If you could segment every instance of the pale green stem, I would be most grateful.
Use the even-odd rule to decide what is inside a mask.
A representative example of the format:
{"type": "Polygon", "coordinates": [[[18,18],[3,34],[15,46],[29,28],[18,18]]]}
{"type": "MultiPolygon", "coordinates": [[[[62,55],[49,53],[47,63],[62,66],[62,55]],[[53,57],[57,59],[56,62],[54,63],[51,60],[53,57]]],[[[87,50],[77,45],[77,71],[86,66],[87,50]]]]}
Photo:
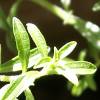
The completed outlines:
{"type": "Polygon", "coordinates": [[[1,43],[0,45],[0,65],[1,63],[1,43]]]}
{"type": "Polygon", "coordinates": [[[41,6],[45,8],[60,18],[64,21],[69,24],[74,24],[76,19],[76,17],[75,16],[70,13],[72,12],[67,12],[58,6],[55,5],[51,3],[46,0],[30,0],[33,2],[40,5],[41,6]]]}

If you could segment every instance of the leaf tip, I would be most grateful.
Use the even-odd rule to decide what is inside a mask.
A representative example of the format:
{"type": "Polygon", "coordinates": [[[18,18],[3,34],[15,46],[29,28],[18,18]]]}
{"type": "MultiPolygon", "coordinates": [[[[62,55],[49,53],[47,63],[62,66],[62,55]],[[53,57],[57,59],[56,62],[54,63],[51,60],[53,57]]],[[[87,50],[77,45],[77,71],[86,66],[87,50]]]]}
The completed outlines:
{"type": "Polygon", "coordinates": [[[35,28],[35,25],[31,23],[27,23],[26,26],[31,28],[32,27],[34,26],[35,28]]]}
{"type": "Polygon", "coordinates": [[[27,31],[28,29],[29,33],[33,32],[33,30],[37,29],[36,25],[31,23],[27,23],[26,25],[27,27],[27,31]]]}
{"type": "Polygon", "coordinates": [[[18,18],[17,17],[13,17],[13,22],[16,21],[18,21],[18,18]]]}
{"type": "Polygon", "coordinates": [[[76,48],[77,42],[76,41],[72,41],[72,44],[75,45],[76,48]]]}

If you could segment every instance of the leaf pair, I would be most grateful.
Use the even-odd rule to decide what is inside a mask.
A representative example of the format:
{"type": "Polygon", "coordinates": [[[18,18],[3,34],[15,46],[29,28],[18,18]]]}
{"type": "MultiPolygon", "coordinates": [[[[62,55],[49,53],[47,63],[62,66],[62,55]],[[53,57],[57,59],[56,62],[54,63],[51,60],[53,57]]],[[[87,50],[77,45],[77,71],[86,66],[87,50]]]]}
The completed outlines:
{"type": "MultiPolygon", "coordinates": [[[[20,20],[14,17],[13,20],[13,30],[16,42],[17,49],[18,51],[18,55],[22,64],[23,69],[24,73],[27,69],[29,57],[30,49],[30,43],[28,34],[23,25],[20,21],[20,20]]],[[[47,56],[48,55],[48,51],[46,43],[44,38],[41,33],[38,29],[34,24],[29,24],[31,23],[27,24],[27,28],[31,36],[37,47],[39,51],[43,56],[47,56]]]]}
{"type": "Polygon", "coordinates": [[[96,66],[93,64],[89,62],[85,61],[73,61],[64,63],[60,61],[60,63],[58,65],[57,69],[56,69],[58,73],[58,74],[62,74],[63,75],[71,82],[76,85],[78,85],[79,84],[77,75],[81,75],[92,74],[96,71],[96,66]]]}

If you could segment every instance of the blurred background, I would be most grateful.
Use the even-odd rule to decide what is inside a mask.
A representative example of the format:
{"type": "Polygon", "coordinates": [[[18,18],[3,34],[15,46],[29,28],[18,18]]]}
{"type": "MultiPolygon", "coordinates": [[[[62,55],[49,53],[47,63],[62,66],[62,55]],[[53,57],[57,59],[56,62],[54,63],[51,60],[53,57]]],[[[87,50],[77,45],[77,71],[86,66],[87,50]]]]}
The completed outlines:
{"type": "MultiPolygon", "coordinates": [[[[61,20],[50,12],[49,11],[34,3],[28,2],[31,0],[23,0],[23,1],[19,8],[17,16],[24,24],[24,25],[29,22],[36,24],[39,28],[43,34],[46,40],[48,45],[52,47],[57,46],[57,48],[59,48],[66,43],[73,40],[78,42],[78,44],[76,48],[72,54],[69,57],[76,59],[78,57],[78,53],[83,49],[87,48],[87,43],[85,39],[70,25],[63,25],[62,20],[61,20]]],[[[89,89],[85,90],[81,96],[77,97],[72,96],[70,92],[66,87],[66,82],[67,80],[63,77],[59,75],[60,76],[46,76],[37,80],[36,79],[36,83],[35,87],[31,87],[36,98],[36,100],[85,100],[83,99],[90,100],[100,100],[96,97],[100,98],[99,96],[100,88],[100,81],[99,77],[100,75],[100,71],[99,68],[95,75],[95,79],[97,86],[97,91],[92,91],[89,89]]],[[[93,12],[92,9],[93,6],[96,1],[94,0],[72,0],[71,8],[74,10],[74,14],[84,19],[92,22],[100,26],[100,12],[93,12]]],[[[16,54],[9,50],[6,44],[5,37],[6,33],[4,30],[0,29],[0,42],[2,46],[2,62],[4,62],[10,59],[16,55],[16,54]]],[[[16,0],[0,0],[0,6],[4,11],[7,16],[9,13],[9,11],[12,5],[16,0]]],[[[48,0],[51,2],[60,6],[61,6],[59,0],[48,0]]],[[[32,41],[31,46],[32,48],[35,47],[35,46],[32,41]]],[[[93,61],[93,59],[91,57],[87,58],[91,61],[93,61]]],[[[19,99],[24,100],[24,98],[22,95],[19,99]]]]}

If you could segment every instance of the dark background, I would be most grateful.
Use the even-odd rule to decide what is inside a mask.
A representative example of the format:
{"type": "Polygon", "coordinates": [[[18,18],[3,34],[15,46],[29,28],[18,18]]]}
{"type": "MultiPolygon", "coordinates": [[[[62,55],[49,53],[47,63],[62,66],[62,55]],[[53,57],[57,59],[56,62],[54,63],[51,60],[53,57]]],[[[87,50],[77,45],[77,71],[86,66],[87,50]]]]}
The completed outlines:
{"type": "MultiPolygon", "coordinates": [[[[69,41],[74,40],[78,42],[78,46],[70,56],[71,57],[76,59],[80,50],[86,48],[87,48],[87,43],[85,39],[71,26],[70,25],[64,26],[59,18],[55,16],[51,13],[43,8],[37,5],[30,2],[28,1],[30,0],[23,0],[23,2],[20,7],[19,9],[18,16],[17,16],[24,24],[24,25],[28,22],[30,22],[36,24],[39,28],[48,42],[46,43],[52,47],[56,46],[59,48],[64,44],[69,41]]],[[[99,69],[95,75],[95,79],[97,84],[98,90],[95,92],[92,91],[88,89],[79,97],[73,97],[70,93],[66,87],[66,81],[67,81],[64,77],[60,76],[46,76],[36,81],[35,86],[30,88],[32,89],[34,94],[35,94],[36,100],[85,100],[83,99],[90,100],[100,100],[96,98],[99,97],[100,82],[99,75],[100,77],[100,73],[99,69]]],[[[72,0],[72,9],[74,9],[74,14],[86,20],[93,21],[91,22],[98,24],[100,27],[100,12],[93,12],[92,9],[93,4],[97,1],[95,0],[72,0]]],[[[9,50],[8,49],[5,42],[5,31],[4,31],[0,29],[0,42],[2,45],[2,56],[3,62],[6,61],[15,56],[16,55],[9,50]]],[[[0,5],[3,9],[5,11],[6,15],[8,15],[10,7],[11,7],[15,0],[0,0],[0,5]]],[[[60,5],[59,0],[48,0],[56,4],[60,5]]],[[[33,48],[36,45],[32,44],[31,44],[33,48]]],[[[24,100],[23,96],[20,98],[22,100],[23,97],[24,100]]]]}

